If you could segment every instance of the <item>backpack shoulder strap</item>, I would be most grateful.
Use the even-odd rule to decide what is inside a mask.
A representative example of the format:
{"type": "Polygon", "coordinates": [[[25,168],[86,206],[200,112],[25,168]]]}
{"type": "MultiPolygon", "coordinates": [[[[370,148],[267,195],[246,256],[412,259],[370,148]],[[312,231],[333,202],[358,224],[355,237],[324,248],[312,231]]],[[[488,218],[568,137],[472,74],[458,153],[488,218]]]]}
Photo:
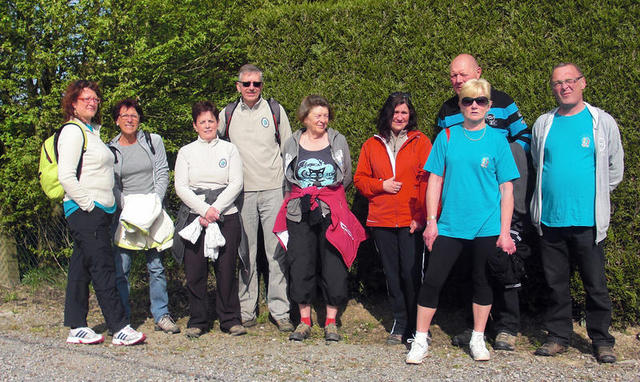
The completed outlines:
{"type": "Polygon", "coordinates": [[[225,114],[225,127],[224,132],[221,138],[225,140],[229,141],[229,132],[230,122],[234,112],[236,108],[240,101],[240,97],[238,99],[226,105],[224,109],[225,114]]]}
{"type": "Polygon", "coordinates": [[[271,113],[274,121],[275,127],[275,138],[278,145],[280,145],[281,142],[280,137],[279,127],[281,119],[280,118],[280,104],[273,98],[268,98],[267,102],[270,108],[271,113]]]}
{"type": "Polygon", "coordinates": [[[148,131],[143,131],[143,134],[145,138],[146,142],[150,148],[152,154],[154,155],[156,154],[155,149],[152,142],[150,134],[148,131]]]}
{"type": "Polygon", "coordinates": [[[78,180],[80,177],[82,166],[84,153],[86,152],[87,148],[87,138],[85,128],[77,123],[73,121],[68,121],[62,125],[54,134],[54,154],[57,162],[58,158],[58,142],[61,131],[67,126],[74,125],[78,127],[82,133],[83,137],[83,142],[81,154],[76,171],[76,176],[78,180]]]}

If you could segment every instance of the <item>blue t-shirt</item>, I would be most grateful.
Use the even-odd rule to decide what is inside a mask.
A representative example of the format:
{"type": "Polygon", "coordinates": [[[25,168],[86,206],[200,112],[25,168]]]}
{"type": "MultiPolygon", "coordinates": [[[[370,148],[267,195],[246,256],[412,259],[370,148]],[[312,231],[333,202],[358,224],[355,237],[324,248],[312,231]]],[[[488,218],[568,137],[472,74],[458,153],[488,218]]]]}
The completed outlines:
{"type": "Polygon", "coordinates": [[[542,174],[542,201],[541,222],[549,227],[595,226],[595,153],[592,117],[586,106],[583,111],[573,116],[567,116],[555,115],[544,145],[544,162],[542,174]]]}
{"type": "Polygon", "coordinates": [[[299,148],[298,157],[295,169],[296,178],[300,181],[300,185],[304,188],[312,186],[323,187],[334,184],[336,179],[336,165],[331,155],[331,147],[329,146],[317,151],[309,151],[300,146],[299,148]]]}
{"type": "Polygon", "coordinates": [[[444,173],[442,197],[442,211],[438,224],[439,234],[450,237],[468,239],[479,237],[495,236],[500,234],[500,205],[501,195],[499,189],[500,184],[520,177],[507,140],[502,133],[489,127],[476,131],[466,131],[460,124],[450,128],[450,138],[447,139],[446,131],[439,132],[424,168],[427,171],[440,176],[444,173]]]}

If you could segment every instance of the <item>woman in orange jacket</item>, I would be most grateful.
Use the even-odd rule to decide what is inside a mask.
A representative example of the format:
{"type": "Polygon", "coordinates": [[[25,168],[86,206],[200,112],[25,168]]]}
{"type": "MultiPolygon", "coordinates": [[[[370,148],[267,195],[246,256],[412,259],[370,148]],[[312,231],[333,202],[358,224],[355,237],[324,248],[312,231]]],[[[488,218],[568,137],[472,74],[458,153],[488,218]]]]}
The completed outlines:
{"type": "Polygon", "coordinates": [[[427,174],[422,170],[431,149],[431,140],[416,129],[417,125],[416,113],[408,93],[395,92],[389,96],[379,112],[377,120],[377,134],[370,138],[363,144],[353,182],[357,188],[369,201],[369,211],[366,224],[370,229],[380,256],[387,281],[388,292],[394,318],[393,326],[387,340],[387,344],[401,344],[413,331],[415,327],[417,292],[420,286],[423,263],[423,244],[420,233],[425,224],[424,192],[426,188],[427,174]]]}

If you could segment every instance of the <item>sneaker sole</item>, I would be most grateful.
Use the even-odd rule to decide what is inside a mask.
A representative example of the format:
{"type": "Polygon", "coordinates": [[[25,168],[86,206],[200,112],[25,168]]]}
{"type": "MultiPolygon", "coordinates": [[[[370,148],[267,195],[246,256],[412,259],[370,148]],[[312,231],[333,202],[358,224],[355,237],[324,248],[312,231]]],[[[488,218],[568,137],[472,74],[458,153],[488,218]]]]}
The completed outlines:
{"type": "Polygon", "coordinates": [[[143,333],[141,337],[141,338],[131,342],[119,340],[112,340],[112,344],[116,346],[130,346],[134,345],[139,344],[145,341],[146,337],[147,336],[143,333]]]}
{"type": "Polygon", "coordinates": [[[81,344],[86,345],[99,344],[104,342],[104,336],[100,338],[95,340],[88,340],[77,338],[67,338],[66,342],[70,344],[81,344]]]}
{"type": "Polygon", "coordinates": [[[407,359],[405,360],[406,364],[409,364],[418,365],[422,364],[424,360],[427,356],[428,355],[424,355],[420,360],[411,360],[407,359]]]}
{"type": "Polygon", "coordinates": [[[490,354],[486,356],[473,357],[474,361],[489,361],[491,358],[490,354]]]}
{"type": "Polygon", "coordinates": [[[154,328],[155,331],[161,331],[165,333],[172,334],[176,334],[180,333],[180,329],[178,328],[177,328],[173,330],[167,330],[163,329],[160,327],[156,325],[154,328]]]}

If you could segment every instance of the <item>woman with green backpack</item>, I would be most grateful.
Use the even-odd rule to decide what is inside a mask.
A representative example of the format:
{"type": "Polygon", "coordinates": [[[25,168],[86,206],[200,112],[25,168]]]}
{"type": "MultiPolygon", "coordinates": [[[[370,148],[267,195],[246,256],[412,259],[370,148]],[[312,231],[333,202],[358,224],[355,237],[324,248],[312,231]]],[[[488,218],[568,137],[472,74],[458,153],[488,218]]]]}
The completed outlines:
{"type": "Polygon", "coordinates": [[[104,337],[88,327],[86,318],[88,311],[89,283],[92,283],[108,329],[114,333],[112,343],[116,345],[131,345],[143,342],[146,338],[144,334],[131,328],[116,287],[114,259],[111,245],[110,224],[116,205],[113,192],[114,180],[114,156],[100,138],[100,117],[99,108],[101,100],[100,90],[95,82],[78,80],[71,83],[65,91],[62,101],[62,108],[65,120],[57,141],[58,178],[64,190],[63,208],[74,243],[68,271],[68,278],[65,300],[64,325],[71,329],[66,342],[77,344],[92,344],[104,342],[104,337]]]}

